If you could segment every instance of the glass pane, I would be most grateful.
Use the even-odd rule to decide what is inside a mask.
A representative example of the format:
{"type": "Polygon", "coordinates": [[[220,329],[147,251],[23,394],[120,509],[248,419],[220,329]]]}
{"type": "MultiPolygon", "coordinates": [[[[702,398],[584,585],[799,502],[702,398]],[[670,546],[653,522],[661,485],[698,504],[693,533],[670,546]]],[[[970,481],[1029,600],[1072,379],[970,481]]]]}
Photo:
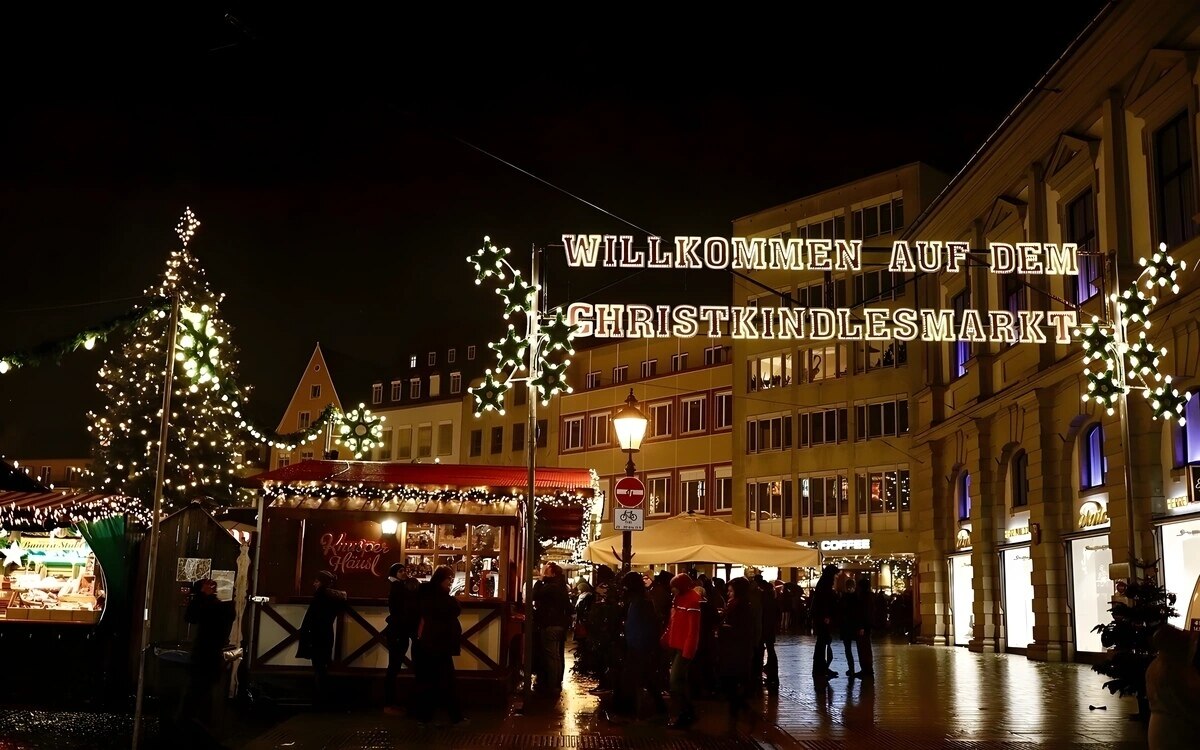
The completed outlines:
{"type": "Polygon", "coordinates": [[[437,550],[465,550],[469,548],[471,543],[468,533],[468,525],[464,524],[442,524],[437,526],[437,550]]]}
{"type": "Polygon", "coordinates": [[[420,524],[406,523],[405,546],[406,551],[411,550],[433,550],[435,547],[435,531],[433,525],[429,524],[420,524]]]}
{"type": "Polygon", "coordinates": [[[891,203],[886,203],[879,206],[879,229],[881,234],[887,234],[891,232],[892,226],[891,203]]]}

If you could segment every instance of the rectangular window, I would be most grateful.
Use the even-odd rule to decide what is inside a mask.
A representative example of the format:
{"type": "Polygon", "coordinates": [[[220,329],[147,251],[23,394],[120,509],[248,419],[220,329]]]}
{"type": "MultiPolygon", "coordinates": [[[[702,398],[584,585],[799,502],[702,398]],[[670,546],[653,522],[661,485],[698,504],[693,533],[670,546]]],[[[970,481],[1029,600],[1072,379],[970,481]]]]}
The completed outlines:
{"type": "Polygon", "coordinates": [[[516,452],[525,450],[525,428],[526,426],[524,422],[517,422],[512,425],[512,451],[516,452]]]}
{"type": "Polygon", "coordinates": [[[402,397],[402,381],[391,381],[390,386],[390,401],[399,401],[402,397]]]}
{"type": "Polygon", "coordinates": [[[547,447],[548,439],[548,421],[545,419],[541,419],[536,421],[536,446],[539,448],[543,448],[547,447]]]}
{"type": "Polygon", "coordinates": [[[387,428],[382,431],[380,446],[375,449],[375,460],[379,460],[386,461],[391,460],[393,447],[393,432],[392,428],[387,428]]]}
{"type": "Polygon", "coordinates": [[[582,416],[564,418],[562,422],[562,432],[561,443],[563,451],[580,450],[584,448],[584,417],[582,416]]]}
{"type": "Polygon", "coordinates": [[[1102,267],[1102,259],[1098,253],[1099,249],[1095,213],[1095,203],[1092,191],[1089,189],[1068,204],[1066,211],[1066,241],[1077,245],[1079,274],[1074,280],[1075,302],[1082,303],[1094,297],[1100,290],[1102,267]]]}
{"type": "Polygon", "coordinates": [[[724,346],[709,347],[705,349],[705,366],[725,363],[729,361],[729,348],[724,346]]]}
{"type": "Polygon", "coordinates": [[[436,352],[429,352],[427,356],[427,365],[431,367],[436,365],[436,352]]]}
{"type": "Polygon", "coordinates": [[[672,356],[671,366],[673,372],[679,372],[687,369],[688,355],[687,352],[678,354],[672,356]]]}
{"type": "Polygon", "coordinates": [[[647,497],[645,503],[647,516],[666,515],[670,513],[671,503],[671,476],[667,474],[647,477],[646,485],[647,497]]]}
{"type": "Polygon", "coordinates": [[[704,469],[680,471],[680,513],[690,513],[702,514],[706,513],[705,501],[706,481],[705,483],[706,473],[704,469]]]}
{"type": "Polygon", "coordinates": [[[429,394],[430,398],[436,398],[440,396],[440,374],[429,374],[429,394]]]}
{"type": "Polygon", "coordinates": [[[383,399],[383,387],[381,383],[377,383],[372,386],[372,404],[380,404],[383,399]]]}
{"type": "Polygon", "coordinates": [[[901,230],[904,226],[903,201],[901,197],[875,205],[853,211],[852,223],[854,239],[866,239],[888,234],[901,230]]]}
{"type": "Polygon", "coordinates": [[[910,510],[909,470],[904,469],[898,470],[856,472],[857,511],[860,515],[871,514],[887,514],[894,513],[898,510],[906,512],[910,510]]]}
{"type": "Polygon", "coordinates": [[[807,446],[834,444],[848,440],[848,411],[846,407],[840,407],[806,412],[799,414],[800,445],[807,446]]]}
{"type": "Polygon", "coordinates": [[[1169,251],[1196,235],[1196,227],[1192,218],[1196,211],[1193,180],[1191,139],[1189,133],[1189,114],[1185,111],[1154,134],[1155,198],[1157,239],[1167,244],[1169,251]]]}
{"type": "Polygon", "coordinates": [[[438,456],[447,456],[453,454],[453,424],[449,422],[443,422],[438,425],[438,456]]]}
{"type": "Polygon", "coordinates": [[[875,370],[902,366],[907,364],[907,348],[908,342],[899,340],[892,341],[863,341],[856,344],[858,372],[870,372],[875,370]]]}
{"type": "Polygon", "coordinates": [[[415,368],[417,365],[417,356],[413,354],[410,358],[410,368],[415,368]]]}
{"type": "MultiPolygon", "coordinates": [[[[1027,287],[1020,275],[1015,273],[1002,275],[1002,296],[1004,303],[1004,308],[1013,314],[1015,320],[1019,312],[1027,309],[1027,287]]],[[[1013,338],[1015,341],[1019,334],[1019,330],[1015,330],[1013,338]]]]}
{"type": "Polygon", "coordinates": [[[714,415],[714,430],[730,429],[732,426],[732,403],[733,401],[732,392],[724,392],[715,394],[714,415]]]}
{"type": "Polygon", "coordinates": [[[306,411],[303,411],[298,413],[298,430],[305,430],[309,428],[311,417],[310,412],[306,411]]]}
{"type": "Polygon", "coordinates": [[[672,435],[671,401],[657,403],[649,405],[649,437],[663,437],[672,435]]]}
{"type": "MultiPolygon", "coordinates": [[[[301,461],[314,460],[314,451],[302,451],[300,455],[301,461]]],[[[386,448],[381,451],[380,460],[389,460],[389,456],[385,454],[386,448]]]]}
{"type": "Polygon", "coordinates": [[[747,386],[747,391],[750,392],[788,386],[792,384],[793,371],[792,366],[792,353],[788,351],[762,355],[748,361],[747,386]]]}
{"type": "Polygon", "coordinates": [[[482,429],[476,429],[471,431],[470,436],[470,445],[469,452],[471,457],[477,457],[482,455],[482,429]]]}
{"type": "MultiPolygon", "coordinates": [[[[971,355],[970,342],[960,340],[949,342],[950,352],[950,373],[952,379],[956,379],[967,374],[966,364],[971,355]]],[[[954,296],[951,300],[951,307],[953,311],[956,330],[961,325],[964,315],[970,304],[970,295],[969,290],[964,290],[954,296]]]]}
{"type": "Polygon", "coordinates": [[[467,347],[467,359],[470,361],[474,361],[476,354],[476,346],[472,345],[467,347]]]}
{"type": "Polygon", "coordinates": [[[418,458],[429,458],[432,454],[432,442],[433,434],[432,425],[426,425],[418,426],[417,440],[418,458]]]}
{"type": "Polygon", "coordinates": [[[503,426],[491,427],[490,452],[492,455],[503,452],[503,426]]]}
{"type": "Polygon", "coordinates": [[[412,430],[410,426],[404,426],[397,430],[397,459],[407,460],[412,458],[412,430]]]}
{"type": "Polygon", "coordinates": [[[278,456],[278,467],[281,468],[288,466],[290,463],[290,456],[286,454],[281,454],[283,455],[278,456]]]}
{"type": "Polygon", "coordinates": [[[600,372],[597,371],[587,373],[586,380],[586,388],[590,390],[600,387],[600,372]]]}
{"type": "Polygon", "coordinates": [[[628,366],[619,366],[613,368],[613,375],[612,380],[613,384],[617,384],[626,382],[628,378],[628,366]]]}
{"type": "Polygon", "coordinates": [[[790,515],[791,505],[792,482],[788,480],[751,480],[747,485],[747,501],[749,513],[749,517],[759,522],[785,519],[790,515]]]}
{"type": "Polygon", "coordinates": [[[868,304],[879,301],[896,299],[903,296],[904,287],[903,280],[903,274],[890,272],[886,269],[878,269],[856,274],[854,278],[855,288],[855,299],[857,304],[868,304]]]}
{"type": "Polygon", "coordinates": [[[515,406],[522,406],[527,404],[528,396],[528,383],[525,381],[520,381],[515,384],[513,391],[515,406]]]}
{"type": "Polygon", "coordinates": [[[839,515],[848,515],[848,486],[846,476],[840,475],[801,478],[801,518],[833,517],[839,515]]]}
{"type": "Polygon", "coordinates": [[[450,348],[447,353],[447,364],[454,364],[456,361],[456,349],[450,348]]]}
{"type": "Polygon", "coordinates": [[[800,382],[810,383],[832,378],[843,377],[846,373],[849,365],[845,344],[823,346],[801,350],[799,357],[799,363],[802,369],[800,375],[800,382]]]}
{"type": "Polygon", "coordinates": [[[908,420],[908,399],[900,399],[866,404],[856,405],[856,440],[862,440],[883,437],[896,437],[907,433],[909,429],[908,420]]]}
{"type": "Polygon", "coordinates": [[[450,393],[456,395],[461,393],[461,372],[454,372],[450,374],[450,393]]]}
{"type": "Polygon", "coordinates": [[[589,447],[604,446],[610,444],[609,417],[609,413],[589,414],[589,447]]]}
{"type": "Polygon", "coordinates": [[[51,466],[42,466],[39,471],[38,478],[39,481],[44,484],[49,484],[51,481],[51,466]]]}
{"type": "Polygon", "coordinates": [[[713,513],[729,512],[733,510],[731,466],[721,466],[714,469],[713,513]]]}
{"type": "Polygon", "coordinates": [[[657,364],[657,359],[645,361],[641,362],[641,378],[648,378],[656,376],[657,364]]]}
{"type": "Polygon", "coordinates": [[[747,421],[747,453],[751,454],[788,449],[792,448],[792,420],[790,415],[754,418],[747,421]]]}
{"type": "Polygon", "coordinates": [[[321,397],[321,384],[314,384],[310,386],[310,399],[317,399],[321,397]]]}
{"type": "Polygon", "coordinates": [[[413,400],[420,399],[421,395],[421,380],[418,378],[414,378],[409,380],[410,390],[410,394],[409,398],[413,400]]]}
{"type": "Polygon", "coordinates": [[[682,398],[681,405],[682,434],[703,432],[705,428],[706,397],[701,396],[682,398]]]}

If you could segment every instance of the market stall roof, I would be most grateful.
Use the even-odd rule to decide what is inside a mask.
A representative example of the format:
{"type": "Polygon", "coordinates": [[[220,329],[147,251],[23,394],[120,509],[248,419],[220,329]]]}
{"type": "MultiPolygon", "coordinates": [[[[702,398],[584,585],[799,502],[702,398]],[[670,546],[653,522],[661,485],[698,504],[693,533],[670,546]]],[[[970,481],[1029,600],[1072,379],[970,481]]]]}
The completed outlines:
{"type": "Polygon", "coordinates": [[[0,492],[0,528],[15,530],[44,530],[48,523],[59,525],[74,525],[81,522],[96,521],[108,517],[129,514],[143,524],[148,523],[150,514],[138,500],[120,495],[80,491],[61,490],[34,492],[0,492]]]}
{"type": "MultiPolygon", "coordinates": [[[[521,466],[487,466],[432,463],[308,460],[247,478],[246,482],[254,486],[322,483],[348,485],[361,485],[379,488],[404,486],[426,488],[489,489],[495,491],[523,492],[528,486],[528,468],[521,466]]],[[[535,487],[541,493],[567,492],[590,496],[594,491],[592,473],[589,469],[538,468],[535,473],[535,487]]]]}
{"type": "MultiPolygon", "coordinates": [[[[632,564],[637,565],[655,565],[696,562],[774,567],[820,567],[820,555],[817,550],[798,545],[788,540],[733,524],[717,518],[690,514],[682,514],[647,526],[645,530],[632,532],[632,564]]],[[[591,541],[584,553],[584,558],[593,562],[614,565],[620,565],[621,533],[591,541]]]]}

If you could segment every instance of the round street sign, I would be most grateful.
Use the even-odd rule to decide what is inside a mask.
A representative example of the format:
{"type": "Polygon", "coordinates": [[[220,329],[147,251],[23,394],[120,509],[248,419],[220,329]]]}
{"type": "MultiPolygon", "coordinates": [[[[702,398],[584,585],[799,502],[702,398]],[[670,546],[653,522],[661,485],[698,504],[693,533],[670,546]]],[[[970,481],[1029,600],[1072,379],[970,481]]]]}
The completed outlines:
{"type": "Polygon", "coordinates": [[[645,496],[645,488],[643,483],[638,477],[622,477],[616,484],[614,492],[617,501],[620,506],[628,508],[637,508],[642,506],[645,496]]]}

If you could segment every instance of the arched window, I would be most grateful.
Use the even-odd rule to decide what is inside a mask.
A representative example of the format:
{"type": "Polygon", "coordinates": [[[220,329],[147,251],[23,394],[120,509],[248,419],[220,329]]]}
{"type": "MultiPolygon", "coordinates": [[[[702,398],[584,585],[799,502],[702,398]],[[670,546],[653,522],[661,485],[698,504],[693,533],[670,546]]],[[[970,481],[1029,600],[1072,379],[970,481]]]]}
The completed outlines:
{"type": "Polygon", "coordinates": [[[971,481],[969,473],[964,471],[960,474],[957,492],[958,497],[957,502],[959,517],[960,521],[969,519],[971,514],[971,499],[970,495],[971,481]]]}
{"type": "Polygon", "coordinates": [[[1012,486],[1012,504],[1014,508],[1027,506],[1029,493],[1028,480],[1028,456],[1025,451],[1021,451],[1013,458],[1011,476],[1012,486]]]}
{"type": "Polygon", "coordinates": [[[1094,424],[1084,431],[1080,449],[1080,464],[1081,474],[1080,489],[1084,490],[1103,486],[1105,482],[1107,463],[1104,453],[1104,438],[1101,424],[1094,424]]]}
{"type": "Polygon", "coordinates": [[[1176,467],[1181,467],[1187,464],[1200,461],[1200,393],[1193,393],[1192,398],[1187,401],[1184,412],[1185,424],[1175,426],[1175,450],[1174,461],[1176,467]]]}

